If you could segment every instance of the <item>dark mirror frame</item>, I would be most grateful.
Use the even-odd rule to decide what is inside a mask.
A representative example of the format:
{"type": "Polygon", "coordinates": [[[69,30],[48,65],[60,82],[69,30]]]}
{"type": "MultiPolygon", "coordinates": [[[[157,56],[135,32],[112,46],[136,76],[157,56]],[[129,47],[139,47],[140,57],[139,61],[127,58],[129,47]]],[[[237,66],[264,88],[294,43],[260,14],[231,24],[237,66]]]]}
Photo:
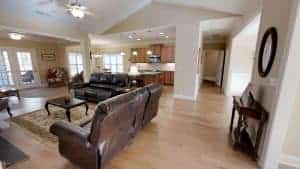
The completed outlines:
{"type": "Polygon", "coordinates": [[[265,77],[270,73],[272,66],[273,65],[276,53],[278,40],[278,36],[277,31],[275,27],[270,27],[265,33],[262,40],[259,52],[258,61],[258,70],[259,74],[261,77],[265,77]],[[272,45],[271,49],[270,56],[267,66],[265,70],[263,68],[264,51],[266,46],[266,43],[269,37],[270,35],[272,40],[272,45]]]}

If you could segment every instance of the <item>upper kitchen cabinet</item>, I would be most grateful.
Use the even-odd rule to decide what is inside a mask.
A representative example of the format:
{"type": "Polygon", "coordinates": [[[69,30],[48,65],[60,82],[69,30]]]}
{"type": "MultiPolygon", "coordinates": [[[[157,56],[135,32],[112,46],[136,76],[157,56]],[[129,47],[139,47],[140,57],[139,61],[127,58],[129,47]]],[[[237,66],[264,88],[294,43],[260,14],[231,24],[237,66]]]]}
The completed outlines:
{"type": "Polygon", "coordinates": [[[132,49],[131,50],[131,56],[129,61],[133,63],[147,63],[148,61],[147,52],[147,48],[134,48],[132,49]]]}
{"type": "Polygon", "coordinates": [[[175,63],[175,47],[173,46],[165,46],[162,48],[161,57],[161,62],[164,63],[175,63]]]}
{"type": "Polygon", "coordinates": [[[160,56],[162,51],[163,45],[161,44],[155,44],[150,46],[150,50],[152,51],[152,55],[155,55],[160,56]]]}

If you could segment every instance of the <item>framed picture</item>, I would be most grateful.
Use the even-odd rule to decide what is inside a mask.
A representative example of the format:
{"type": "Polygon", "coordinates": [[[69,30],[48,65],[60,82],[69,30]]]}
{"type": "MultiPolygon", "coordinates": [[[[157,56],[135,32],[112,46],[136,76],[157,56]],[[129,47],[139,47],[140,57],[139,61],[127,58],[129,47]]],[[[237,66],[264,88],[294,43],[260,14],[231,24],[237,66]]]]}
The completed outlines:
{"type": "Polygon", "coordinates": [[[276,53],[278,40],[278,36],[277,31],[275,27],[270,27],[265,33],[262,40],[261,45],[259,52],[258,61],[258,71],[260,76],[262,77],[266,77],[269,73],[271,71],[272,65],[273,65],[276,53]]]}
{"type": "Polygon", "coordinates": [[[56,57],[54,53],[43,53],[45,54],[41,54],[42,58],[42,60],[47,61],[55,61],[56,59],[56,57]]]}

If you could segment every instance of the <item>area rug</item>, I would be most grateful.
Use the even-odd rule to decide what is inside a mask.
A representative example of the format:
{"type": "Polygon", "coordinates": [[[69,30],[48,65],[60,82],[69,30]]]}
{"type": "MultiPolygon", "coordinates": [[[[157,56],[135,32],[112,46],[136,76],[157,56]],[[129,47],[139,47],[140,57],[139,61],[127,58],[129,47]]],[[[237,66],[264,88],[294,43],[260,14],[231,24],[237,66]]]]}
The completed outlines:
{"type": "MultiPolygon", "coordinates": [[[[51,114],[52,115],[48,116],[47,111],[44,109],[36,111],[19,116],[12,118],[10,121],[11,124],[24,130],[29,134],[39,141],[46,144],[52,145],[56,143],[57,143],[57,137],[52,134],[51,134],[49,130],[51,125],[55,123],[55,122],[62,121],[68,122],[66,115],[65,110],[54,106],[49,105],[49,110],[51,114]]],[[[88,116],[85,115],[85,107],[81,106],[74,108],[70,110],[71,114],[71,119],[72,123],[77,125],[89,118],[92,118],[96,105],[94,104],[89,104],[88,116]]]]}
{"type": "Polygon", "coordinates": [[[0,161],[4,163],[5,167],[9,167],[17,163],[25,160],[28,159],[28,156],[23,152],[15,146],[14,145],[10,143],[6,140],[4,138],[0,137],[0,161]]]}

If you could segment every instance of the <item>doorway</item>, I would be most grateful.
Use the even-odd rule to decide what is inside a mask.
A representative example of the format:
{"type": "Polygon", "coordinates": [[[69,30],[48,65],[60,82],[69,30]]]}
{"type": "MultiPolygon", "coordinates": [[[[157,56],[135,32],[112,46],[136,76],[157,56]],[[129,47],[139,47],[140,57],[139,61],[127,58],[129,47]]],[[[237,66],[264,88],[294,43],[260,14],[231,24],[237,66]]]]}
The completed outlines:
{"type": "Polygon", "coordinates": [[[223,80],[223,75],[225,56],[225,51],[220,49],[205,49],[203,52],[203,62],[202,60],[203,66],[203,80],[204,82],[212,84],[217,87],[220,88],[222,87],[223,80]]]}

